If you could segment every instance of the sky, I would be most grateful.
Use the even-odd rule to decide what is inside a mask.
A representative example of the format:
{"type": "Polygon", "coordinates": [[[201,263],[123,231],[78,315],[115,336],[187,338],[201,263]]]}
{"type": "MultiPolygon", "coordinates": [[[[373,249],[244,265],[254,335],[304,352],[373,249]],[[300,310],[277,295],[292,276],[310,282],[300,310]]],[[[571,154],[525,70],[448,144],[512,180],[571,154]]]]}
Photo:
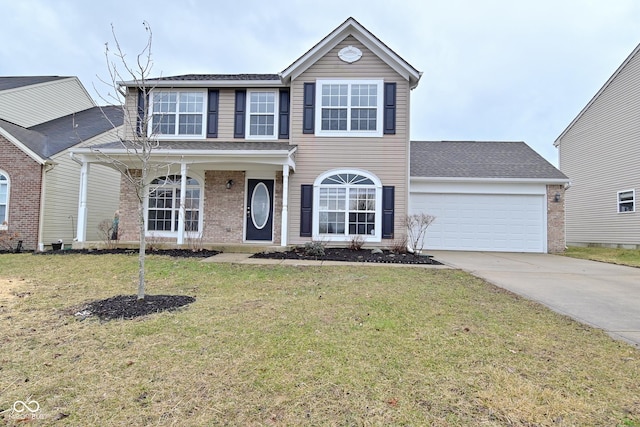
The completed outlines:
{"type": "Polygon", "coordinates": [[[555,140],[640,42],[640,0],[333,0],[313,1],[291,0],[151,0],[0,0],[0,10],[4,18],[0,30],[0,76],[52,75],[77,76],[97,101],[110,90],[102,81],[109,79],[104,43],[114,46],[112,27],[128,59],[134,60],[148,39],[142,22],[147,20],[153,32],[153,77],[198,73],[224,74],[243,73],[279,73],[351,16],[424,75],[411,96],[411,140],[524,141],[557,167],[555,140]]]}

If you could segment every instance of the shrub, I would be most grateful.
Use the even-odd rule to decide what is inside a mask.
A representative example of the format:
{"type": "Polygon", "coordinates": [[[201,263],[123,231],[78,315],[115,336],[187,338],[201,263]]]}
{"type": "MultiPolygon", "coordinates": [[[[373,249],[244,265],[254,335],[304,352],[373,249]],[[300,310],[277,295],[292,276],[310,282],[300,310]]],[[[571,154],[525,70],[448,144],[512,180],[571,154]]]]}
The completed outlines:
{"type": "Polygon", "coordinates": [[[406,215],[406,225],[408,233],[408,242],[412,250],[416,253],[420,253],[424,247],[427,228],[435,221],[436,217],[425,213],[418,214],[406,215]]]}
{"type": "Polygon", "coordinates": [[[304,254],[307,256],[314,256],[316,257],[325,255],[325,246],[323,243],[315,241],[311,241],[313,242],[309,242],[305,243],[304,248],[304,254]]]}
{"type": "Polygon", "coordinates": [[[365,242],[363,237],[359,235],[354,235],[356,236],[352,236],[348,246],[349,249],[357,251],[361,250],[365,242]]]}

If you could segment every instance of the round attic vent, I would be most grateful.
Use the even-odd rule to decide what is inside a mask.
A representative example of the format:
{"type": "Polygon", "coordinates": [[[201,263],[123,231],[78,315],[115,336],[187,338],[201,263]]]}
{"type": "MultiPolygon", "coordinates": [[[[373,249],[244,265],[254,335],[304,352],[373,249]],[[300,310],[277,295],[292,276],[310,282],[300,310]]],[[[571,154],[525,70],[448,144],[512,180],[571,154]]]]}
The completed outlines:
{"type": "Polygon", "coordinates": [[[357,47],[351,46],[347,46],[339,51],[338,55],[341,60],[348,63],[352,63],[358,61],[362,57],[362,53],[357,47]]]}

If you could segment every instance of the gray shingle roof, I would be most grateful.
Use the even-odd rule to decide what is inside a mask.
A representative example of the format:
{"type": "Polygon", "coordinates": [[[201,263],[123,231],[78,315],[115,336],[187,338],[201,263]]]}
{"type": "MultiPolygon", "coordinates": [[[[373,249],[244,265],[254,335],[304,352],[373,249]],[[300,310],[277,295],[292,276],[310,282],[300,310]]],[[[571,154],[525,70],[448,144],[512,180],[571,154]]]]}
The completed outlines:
{"type": "Polygon", "coordinates": [[[217,81],[215,80],[224,81],[250,81],[273,80],[280,81],[280,76],[277,74],[187,74],[189,75],[167,76],[148,80],[171,81],[217,81]]]}
{"type": "MultiPolygon", "coordinates": [[[[205,150],[216,151],[236,151],[240,150],[247,151],[264,151],[285,150],[290,151],[297,146],[284,142],[269,141],[263,142],[256,141],[252,142],[240,141],[242,142],[216,141],[207,141],[159,141],[159,145],[157,149],[162,150],[182,150],[186,151],[193,150],[205,150]]],[[[92,146],[93,149],[116,149],[123,148],[123,143],[119,141],[111,142],[92,146]]]]}
{"type": "Polygon", "coordinates": [[[51,156],[71,147],[101,134],[123,123],[122,107],[109,106],[107,107],[95,107],[70,115],[37,125],[27,129],[0,119],[0,126],[44,160],[51,156]]]}
{"type": "Polygon", "coordinates": [[[6,77],[0,77],[0,91],[6,90],[33,85],[46,82],[69,78],[70,77],[52,76],[8,76],[6,77]]]}
{"type": "Polygon", "coordinates": [[[435,141],[411,141],[410,176],[415,177],[442,178],[470,178],[568,180],[566,176],[536,152],[523,142],[435,141]]]}

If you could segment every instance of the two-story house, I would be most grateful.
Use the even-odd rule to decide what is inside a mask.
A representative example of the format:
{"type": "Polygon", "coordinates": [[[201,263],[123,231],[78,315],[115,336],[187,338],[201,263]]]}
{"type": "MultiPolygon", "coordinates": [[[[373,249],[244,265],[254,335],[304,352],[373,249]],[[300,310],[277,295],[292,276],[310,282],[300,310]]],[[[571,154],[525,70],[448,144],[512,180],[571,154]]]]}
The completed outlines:
{"type": "MultiPolygon", "coordinates": [[[[478,150],[470,174],[452,177],[456,184],[447,186],[441,177],[412,165],[428,154],[424,144],[416,144],[414,158],[409,134],[410,93],[419,83],[422,74],[351,17],[279,74],[188,75],[147,79],[142,87],[138,82],[123,82],[130,125],[122,141],[73,151],[83,166],[81,189],[93,178],[90,166],[116,161],[134,171],[140,168],[139,159],[132,155],[126,141],[134,138],[145,118],[150,118],[149,135],[158,141],[151,154],[153,166],[144,211],[147,237],[181,245],[194,238],[210,244],[263,244],[285,246],[315,240],[339,246],[360,238],[369,246],[389,247],[406,235],[405,220],[413,195],[422,209],[438,211],[438,222],[449,225],[434,231],[448,237],[433,248],[456,248],[449,242],[458,238],[456,222],[469,215],[447,219],[452,209],[438,209],[428,203],[442,201],[434,197],[425,205],[423,196],[445,188],[487,196],[486,188],[477,184],[481,181],[491,187],[485,208],[489,227],[500,227],[523,242],[506,246],[492,241],[491,233],[476,249],[540,251],[564,249],[563,228],[551,246],[547,242],[547,186],[567,182],[563,175],[521,143],[502,146],[513,155],[500,157],[497,150],[478,150]],[[508,159],[518,161],[524,151],[527,162],[517,176],[505,175],[498,186],[501,174],[483,175],[476,163],[508,159]],[[536,209],[534,221],[516,218],[507,223],[493,222],[494,212],[516,204],[518,213],[531,207],[536,209]],[[496,191],[511,196],[519,192],[535,198],[535,203],[512,197],[496,199],[496,191]],[[413,170],[421,173],[412,192],[413,170]],[[534,231],[518,235],[519,228],[534,231]],[[536,239],[536,245],[527,244],[524,240],[536,239]],[[461,186],[461,179],[473,181],[461,186]]],[[[124,179],[121,186],[120,210],[124,241],[136,241],[138,198],[124,179]]],[[[86,203],[82,199],[78,216],[82,226],[86,203]]],[[[85,241],[84,229],[78,228],[79,243],[85,241]]],[[[472,213],[475,206],[467,203],[464,208],[472,213]]],[[[474,249],[468,245],[456,249],[474,249]]]]}
{"type": "Polygon", "coordinates": [[[585,246],[592,245],[609,247],[640,248],[640,210],[637,205],[640,192],[640,45],[638,45],[560,135],[556,139],[554,144],[559,150],[559,168],[571,178],[571,189],[567,191],[566,206],[567,242],[572,245],[585,246]]]}
{"type": "MultiPolygon", "coordinates": [[[[43,249],[60,240],[70,245],[75,237],[77,220],[80,165],[72,160],[69,154],[71,148],[88,144],[111,141],[116,133],[115,129],[123,123],[121,110],[110,107],[99,108],[76,77],[42,76],[20,76],[16,77],[0,77],[0,241],[5,240],[5,246],[17,247],[15,242],[21,240],[25,250],[43,249]]],[[[112,218],[118,203],[119,192],[117,186],[119,174],[106,168],[99,171],[91,185],[91,208],[88,212],[88,236],[93,240],[99,239],[98,225],[101,220],[112,218]]]]}

